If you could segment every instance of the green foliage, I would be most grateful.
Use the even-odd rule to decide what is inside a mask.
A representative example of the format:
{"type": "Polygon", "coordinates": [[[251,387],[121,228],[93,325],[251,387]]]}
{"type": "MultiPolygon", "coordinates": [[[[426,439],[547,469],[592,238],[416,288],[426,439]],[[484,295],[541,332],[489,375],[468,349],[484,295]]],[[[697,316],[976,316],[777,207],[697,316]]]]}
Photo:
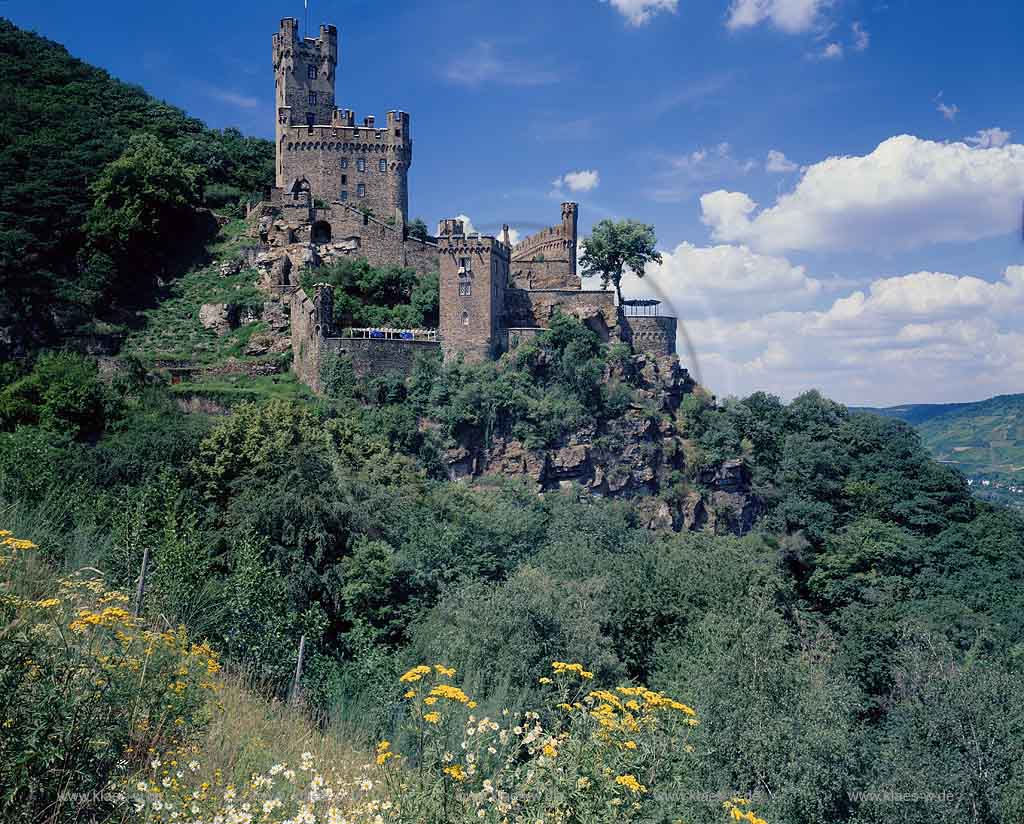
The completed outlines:
{"type": "Polygon", "coordinates": [[[618,221],[604,219],[593,227],[591,236],[582,241],[580,263],[584,277],[600,276],[603,289],[610,284],[614,285],[620,305],[622,302],[621,279],[624,272],[627,268],[639,277],[643,277],[646,265],[653,262],[661,263],[662,257],[656,250],[656,237],[654,227],[630,219],[618,221]]]}
{"type": "Polygon", "coordinates": [[[424,221],[420,218],[416,218],[407,225],[408,237],[415,239],[424,241],[428,240],[430,236],[428,228],[424,221]]]}
{"type": "Polygon", "coordinates": [[[0,586],[0,719],[0,816],[9,821],[80,821],[110,812],[110,801],[106,791],[117,770],[142,763],[150,746],[171,747],[184,742],[205,720],[206,693],[219,664],[209,647],[193,645],[184,629],[172,632],[154,631],[123,609],[128,597],[107,588],[95,575],[64,578],[52,589],[53,581],[33,570],[32,547],[7,540],[1,550],[3,577],[0,586]]]}
{"type": "Polygon", "coordinates": [[[310,292],[315,283],[324,282],[335,286],[334,314],[336,324],[345,327],[389,326],[395,328],[436,328],[438,324],[439,300],[438,273],[420,276],[412,269],[393,267],[373,267],[364,259],[344,259],[337,263],[304,272],[302,278],[302,286],[310,292]]]}
{"type": "Polygon", "coordinates": [[[91,187],[94,200],[86,221],[87,249],[97,250],[109,256],[121,267],[145,262],[141,255],[162,251],[168,244],[176,241],[175,236],[190,218],[192,209],[198,202],[198,181],[200,170],[183,162],[168,146],[152,135],[140,134],[131,138],[125,151],[118,159],[106,166],[91,187]]]}
{"type": "MultiPolygon", "coordinates": [[[[119,297],[137,302],[143,295],[141,271],[117,271],[117,262],[100,248],[82,256],[87,214],[94,204],[93,183],[124,153],[133,137],[150,136],[169,148],[183,169],[199,168],[197,195],[208,185],[216,199],[222,199],[225,186],[246,193],[260,191],[273,181],[273,146],[269,141],[246,138],[234,130],[212,131],[173,107],[70,56],[62,46],[0,19],[0,130],[0,175],[6,184],[0,190],[0,319],[14,330],[14,347],[51,339],[114,308],[103,301],[105,287],[120,277],[128,287],[119,297]]],[[[122,228],[110,220],[93,225],[116,237],[122,228]]]]}
{"type": "Polygon", "coordinates": [[[31,372],[0,390],[0,427],[9,431],[20,425],[36,425],[77,438],[96,435],[104,430],[108,420],[116,414],[114,399],[100,379],[95,361],[70,353],[49,353],[41,356],[34,364],[31,372]]]}

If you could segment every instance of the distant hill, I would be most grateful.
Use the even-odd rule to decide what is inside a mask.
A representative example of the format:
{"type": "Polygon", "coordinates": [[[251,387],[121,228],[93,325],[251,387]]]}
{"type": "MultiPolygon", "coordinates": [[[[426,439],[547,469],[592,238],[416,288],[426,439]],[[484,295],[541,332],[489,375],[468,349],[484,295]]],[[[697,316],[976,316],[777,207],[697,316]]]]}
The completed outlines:
{"type": "Polygon", "coordinates": [[[973,403],[905,405],[886,408],[863,408],[859,410],[902,419],[916,427],[924,443],[936,459],[956,465],[973,482],[972,486],[984,497],[1024,507],[1024,488],[1024,394],[1004,395],[973,403]]]}

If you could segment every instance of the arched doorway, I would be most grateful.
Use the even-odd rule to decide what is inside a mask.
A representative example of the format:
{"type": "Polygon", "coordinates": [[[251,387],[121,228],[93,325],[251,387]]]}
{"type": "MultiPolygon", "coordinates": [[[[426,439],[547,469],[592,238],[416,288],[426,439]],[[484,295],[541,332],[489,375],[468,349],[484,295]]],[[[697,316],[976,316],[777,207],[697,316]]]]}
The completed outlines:
{"type": "Polygon", "coordinates": [[[315,222],[311,229],[311,241],[315,244],[322,244],[329,243],[332,238],[332,230],[330,224],[325,221],[321,220],[315,222]]]}

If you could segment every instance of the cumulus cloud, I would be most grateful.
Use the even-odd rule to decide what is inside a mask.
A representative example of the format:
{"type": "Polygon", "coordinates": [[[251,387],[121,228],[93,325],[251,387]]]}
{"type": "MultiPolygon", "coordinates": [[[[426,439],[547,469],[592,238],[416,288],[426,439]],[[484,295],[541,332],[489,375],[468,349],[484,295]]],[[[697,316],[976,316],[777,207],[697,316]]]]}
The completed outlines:
{"type": "MultiPolygon", "coordinates": [[[[455,219],[463,221],[463,229],[466,234],[487,234],[490,232],[485,232],[480,230],[475,226],[471,217],[465,214],[455,215],[455,219]]],[[[511,226],[509,230],[510,241],[513,246],[521,240],[521,233],[516,229],[511,226]]],[[[493,236],[500,238],[500,228],[493,232],[493,236]]],[[[434,233],[439,235],[441,230],[441,225],[439,222],[437,231],[434,233]]]]}
{"type": "MultiPolygon", "coordinates": [[[[685,365],[698,368],[707,387],[719,394],[746,394],[763,388],[789,397],[814,387],[843,402],[861,404],[946,401],[1016,391],[1024,378],[1024,361],[1018,357],[1024,340],[1024,266],[1009,266],[998,279],[928,271],[878,278],[860,289],[815,277],[783,257],[765,256],[739,246],[698,247],[685,243],[664,254],[662,266],[651,266],[643,280],[627,275],[622,286],[629,295],[659,297],[677,314],[698,359],[685,365]]],[[[685,363],[689,356],[682,333],[679,348],[685,363]]]]}
{"type": "Polygon", "coordinates": [[[649,264],[642,280],[629,273],[623,279],[624,292],[654,294],[671,304],[674,310],[686,316],[701,315],[712,312],[717,317],[735,317],[784,307],[805,306],[823,291],[823,282],[809,276],[803,266],[793,264],[785,258],[761,255],[744,246],[722,245],[702,247],[684,241],[673,250],[662,253],[662,264],[649,264]]]}
{"type": "Polygon", "coordinates": [[[233,91],[229,89],[225,89],[214,87],[205,87],[204,91],[207,96],[222,103],[245,109],[257,109],[261,104],[260,99],[233,91]]]}
{"type": "Polygon", "coordinates": [[[566,188],[573,193],[589,192],[596,189],[600,182],[600,173],[596,170],[581,170],[568,172],[552,181],[552,196],[562,196],[566,188]]]}
{"type": "Polygon", "coordinates": [[[831,60],[840,59],[843,55],[843,46],[837,42],[828,43],[820,52],[811,55],[815,58],[825,60],[831,60]]]}
{"type": "Polygon", "coordinates": [[[649,22],[658,13],[665,12],[675,14],[678,9],[678,0],[601,0],[608,3],[625,18],[628,23],[633,26],[641,26],[649,22]]]}
{"type": "Polygon", "coordinates": [[[794,171],[799,168],[797,164],[789,160],[783,152],[773,149],[768,152],[767,159],[765,165],[765,170],[770,173],[786,173],[794,171]]]}
{"type": "Polygon", "coordinates": [[[831,0],[733,0],[728,12],[727,25],[730,29],[748,28],[766,22],[788,33],[798,33],[813,29],[819,22],[822,11],[831,4],[831,0]]]}
{"type": "Polygon", "coordinates": [[[832,157],[805,168],[794,190],[780,195],[772,206],[759,210],[754,200],[746,193],[718,190],[701,196],[702,219],[716,241],[747,244],[756,250],[776,253],[788,250],[865,250],[884,252],[915,248],[930,243],[971,241],[1008,234],[1018,227],[1020,194],[1024,189],[1024,145],[1016,144],[980,148],[961,143],[940,143],[905,135],[887,139],[868,155],[832,157]]]}
{"type": "Polygon", "coordinates": [[[1003,147],[1009,140],[1011,133],[998,127],[979,130],[975,136],[965,138],[965,142],[975,147],[982,148],[1003,147]]]}

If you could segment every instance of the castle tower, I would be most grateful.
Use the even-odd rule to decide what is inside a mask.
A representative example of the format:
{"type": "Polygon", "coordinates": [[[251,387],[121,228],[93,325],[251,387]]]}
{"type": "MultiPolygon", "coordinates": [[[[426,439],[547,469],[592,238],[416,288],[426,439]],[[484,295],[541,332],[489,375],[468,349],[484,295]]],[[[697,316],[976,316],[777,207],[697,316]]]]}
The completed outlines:
{"type": "Polygon", "coordinates": [[[465,235],[463,221],[448,218],[442,222],[438,239],[440,259],[440,337],[446,362],[461,353],[467,362],[478,362],[493,356],[504,348],[502,338],[505,287],[509,277],[510,248],[492,236],[465,235]]]}
{"type": "Polygon", "coordinates": [[[276,139],[278,157],[277,170],[277,186],[283,188],[293,182],[284,179],[281,152],[283,138],[289,126],[304,126],[308,128],[318,124],[330,124],[335,110],[335,83],[338,58],[338,34],[335,26],[321,26],[319,35],[316,39],[307,37],[300,39],[298,33],[298,19],[285,17],[281,20],[279,32],[273,36],[273,59],[275,74],[275,97],[277,116],[276,139]]]}
{"type": "Polygon", "coordinates": [[[378,124],[375,117],[367,116],[359,123],[353,110],[337,108],[335,92],[338,57],[338,33],[335,26],[321,25],[318,37],[299,37],[296,18],[283,18],[273,40],[273,58],[276,88],[276,188],[287,190],[296,179],[307,178],[314,198],[326,202],[338,202],[371,212],[382,220],[389,220],[401,208],[404,221],[408,221],[408,194],[407,173],[412,161],[409,114],[401,111],[389,111],[384,123],[378,124]]]}

